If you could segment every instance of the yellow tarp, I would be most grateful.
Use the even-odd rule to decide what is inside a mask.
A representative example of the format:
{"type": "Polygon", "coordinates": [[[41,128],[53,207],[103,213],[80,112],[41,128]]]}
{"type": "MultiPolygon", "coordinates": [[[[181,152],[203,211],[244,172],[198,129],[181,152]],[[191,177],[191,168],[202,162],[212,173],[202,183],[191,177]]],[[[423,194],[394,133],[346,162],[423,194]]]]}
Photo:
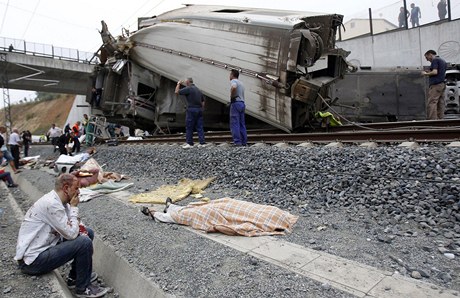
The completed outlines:
{"type": "Polygon", "coordinates": [[[174,185],[162,185],[157,189],[153,191],[145,193],[137,194],[130,197],[129,201],[135,203],[141,203],[164,204],[167,198],[171,198],[173,202],[179,201],[185,198],[191,194],[197,194],[202,192],[216,177],[207,178],[207,179],[195,180],[185,178],[180,180],[178,184],[174,185]]]}

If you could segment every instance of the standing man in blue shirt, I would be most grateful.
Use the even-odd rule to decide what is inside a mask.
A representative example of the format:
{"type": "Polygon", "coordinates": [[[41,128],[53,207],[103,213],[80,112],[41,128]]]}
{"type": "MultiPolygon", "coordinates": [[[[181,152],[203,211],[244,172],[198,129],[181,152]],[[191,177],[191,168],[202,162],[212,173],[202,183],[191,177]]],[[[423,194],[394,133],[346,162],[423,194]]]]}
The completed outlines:
{"type": "Polygon", "coordinates": [[[204,131],[203,126],[203,111],[205,102],[204,97],[202,93],[195,85],[192,78],[187,78],[185,82],[179,80],[175,89],[175,93],[179,95],[185,95],[186,97],[187,108],[186,113],[186,144],[182,148],[191,148],[193,145],[193,132],[196,128],[200,144],[201,145],[205,145],[204,131]],[[185,83],[185,87],[181,89],[179,88],[185,83]]]}
{"type": "Polygon", "coordinates": [[[437,53],[433,50],[429,50],[425,53],[425,57],[427,61],[431,62],[430,71],[423,71],[421,75],[429,77],[429,86],[427,104],[427,119],[430,120],[443,119],[444,115],[445,105],[445,99],[444,101],[446,87],[445,82],[445,77],[447,65],[445,61],[437,55],[437,53]]]}
{"type": "Polygon", "coordinates": [[[230,127],[234,144],[234,145],[239,146],[246,146],[247,142],[247,135],[245,123],[245,109],[244,88],[243,84],[239,80],[239,71],[233,68],[230,73],[230,79],[231,83],[230,96],[231,100],[230,111],[230,127]]]}

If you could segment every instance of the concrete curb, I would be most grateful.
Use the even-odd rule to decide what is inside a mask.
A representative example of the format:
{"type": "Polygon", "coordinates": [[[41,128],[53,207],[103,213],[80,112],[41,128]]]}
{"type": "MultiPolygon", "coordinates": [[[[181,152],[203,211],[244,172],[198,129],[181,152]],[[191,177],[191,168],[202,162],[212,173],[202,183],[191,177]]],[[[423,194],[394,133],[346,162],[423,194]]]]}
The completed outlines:
{"type": "Polygon", "coordinates": [[[172,295],[164,293],[157,285],[143,276],[124,259],[118,255],[114,247],[108,245],[96,236],[94,242],[93,266],[102,277],[107,284],[114,287],[115,291],[119,294],[119,297],[151,297],[153,298],[176,297],[172,295]]]}

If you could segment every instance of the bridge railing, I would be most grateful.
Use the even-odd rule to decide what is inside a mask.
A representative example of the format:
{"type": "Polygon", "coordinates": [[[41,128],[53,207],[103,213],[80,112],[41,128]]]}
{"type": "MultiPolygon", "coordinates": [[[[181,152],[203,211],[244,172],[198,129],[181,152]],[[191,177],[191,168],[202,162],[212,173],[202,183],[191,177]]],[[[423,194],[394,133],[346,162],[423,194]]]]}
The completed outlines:
{"type": "Polygon", "coordinates": [[[420,26],[429,25],[434,23],[450,21],[460,19],[460,2],[457,0],[401,0],[377,9],[373,8],[368,9],[350,16],[345,16],[344,27],[340,29],[338,36],[338,40],[346,40],[352,38],[369,35],[373,35],[385,32],[397,30],[409,30],[420,26]],[[414,7],[410,6],[414,3],[414,7]]]}
{"type": "Polygon", "coordinates": [[[28,42],[24,40],[15,39],[3,37],[0,37],[0,51],[7,51],[17,53],[21,53],[41,57],[47,57],[60,60],[71,61],[82,63],[86,63],[95,64],[99,62],[98,58],[95,55],[95,53],[81,51],[76,49],[57,47],[48,44],[44,44],[32,42],[28,42]]]}

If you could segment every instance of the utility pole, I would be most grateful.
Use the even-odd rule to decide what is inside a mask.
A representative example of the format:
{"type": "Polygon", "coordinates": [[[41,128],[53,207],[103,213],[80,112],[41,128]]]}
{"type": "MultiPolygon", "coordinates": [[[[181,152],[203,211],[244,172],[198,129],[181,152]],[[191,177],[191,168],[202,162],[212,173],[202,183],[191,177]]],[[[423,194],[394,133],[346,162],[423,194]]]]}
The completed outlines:
{"type": "MultiPolygon", "coordinates": [[[[1,85],[2,83],[3,97],[4,107],[5,121],[5,125],[7,129],[7,135],[9,131],[10,132],[11,132],[12,126],[11,109],[10,104],[10,100],[8,82],[7,70],[7,66],[5,66],[4,69],[2,76],[1,85]]],[[[0,62],[6,65],[7,63],[7,54],[5,53],[0,53],[0,62]]]]}

